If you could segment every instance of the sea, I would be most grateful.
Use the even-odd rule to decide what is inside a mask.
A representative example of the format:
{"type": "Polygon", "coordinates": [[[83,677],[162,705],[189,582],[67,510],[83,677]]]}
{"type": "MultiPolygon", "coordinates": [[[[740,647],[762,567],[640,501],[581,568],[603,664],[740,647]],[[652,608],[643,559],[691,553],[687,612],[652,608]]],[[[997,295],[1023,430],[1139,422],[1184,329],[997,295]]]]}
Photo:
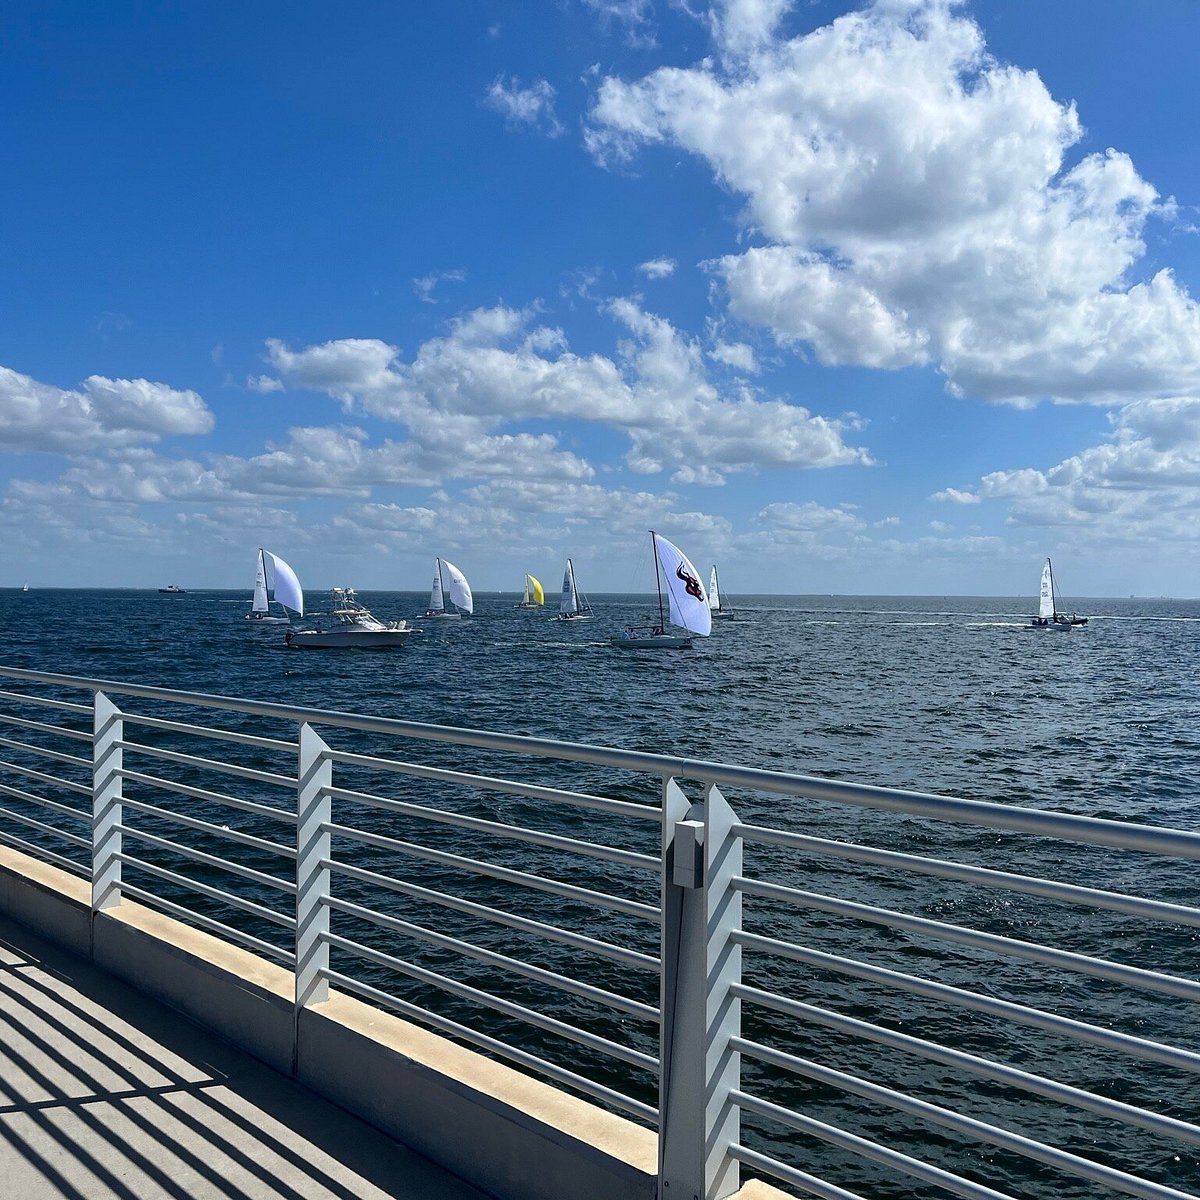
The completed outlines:
{"type": "MultiPolygon", "coordinates": [[[[1,665],[643,751],[1200,831],[1200,601],[1146,598],[1076,600],[1089,624],[1068,632],[1032,630],[1033,597],[729,596],[735,613],[687,652],[629,652],[611,646],[610,635],[657,616],[654,596],[594,595],[595,621],[563,626],[546,610],[518,610],[516,593],[477,593],[475,615],[422,630],[396,650],[288,650],[282,626],[248,622],[245,591],[34,590],[0,590],[1,665]]],[[[1200,1194],[1200,1156],[1192,1146],[852,1038],[822,1022],[745,1005],[744,1035],[797,1056],[1189,1192],[1200,1194]]],[[[840,916],[746,900],[747,929],[1200,1052],[1196,1004],[840,916]]],[[[810,1004],[988,1057],[1185,1120],[1200,1120],[1198,1075],[1057,1037],[822,969],[746,953],[746,982],[810,1004]]],[[[748,850],[747,875],[1196,979],[1198,930],[777,849],[748,850]]],[[[742,821],[1198,904],[1197,865],[999,833],[810,800],[728,794],[742,821]]],[[[455,953],[346,919],[341,927],[364,944],[409,958],[417,970],[403,977],[376,963],[355,961],[357,977],[554,1061],[653,1104],[654,1084],[645,1074],[481,1005],[464,988],[477,988],[654,1054],[657,1035],[643,1023],[455,953]],[[438,977],[463,985],[447,998],[438,977]]],[[[1017,1197],[1089,1198],[1111,1193],[968,1132],[897,1112],[884,1096],[745,1061],[745,1090],[1017,1197]]],[[[461,790],[433,798],[432,783],[362,771],[344,786],[652,852],[654,828],[617,831],[610,818],[524,798],[461,790]]],[[[564,948],[530,947],[515,930],[487,928],[403,894],[380,897],[346,879],[346,898],[654,1004],[654,982],[608,962],[586,965],[564,948]]],[[[947,1195],[820,1136],[745,1117],[744,1142],[872,1200],[947,1195]]],[[[659,798],[655,778],[413,744],[398,749],[415,761],[524,778],[650,804],[659,798]]],[[[435,829],[428,844],[656,902],[654,887],[601,862],[566,870],[550,850],[435,829]]],[[[498,882],[347,841],[334,852],[343,861],[499,907],[513,900],[498,882]]],[[[622,913],[600,914],[534,895],[523,912],[656,954],[656,934],[622,913]]],[[[362,591],[359,598],[381,619],[419,616],[425,593],[362,591]]],[[[352,823],[397,838],[421,824],[362,808],[352,823]]],[[[155,803],[204,816],[204,805],[159,796],[155,803]]],[[[384,740],[364,735],[345,748],[384,753],[384,740]]],[[[279,939],[270,924],[241,919],[240,928],[279,939]]],[[[266,837],[238,814],[221,820],[266,837]]],[[[197,709],[188,719],[221,722],[197,709]]]]}

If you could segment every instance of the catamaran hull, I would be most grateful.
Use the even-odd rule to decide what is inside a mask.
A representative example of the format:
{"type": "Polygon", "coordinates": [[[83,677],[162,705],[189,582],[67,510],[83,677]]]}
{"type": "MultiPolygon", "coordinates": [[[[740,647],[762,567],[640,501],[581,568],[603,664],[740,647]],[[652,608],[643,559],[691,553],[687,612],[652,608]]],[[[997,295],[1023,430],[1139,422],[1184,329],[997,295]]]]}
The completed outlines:
{"type": "Polygon", "coordinates": [[[332,649],[350,647],[371,648],[399,647],[413,631],[409,629],[398,630],[290,631],[287,635],[287,645],[292,648],[332,649]]]}
{"type": "Polygon", "coordinates": [[[684,635],[660,634],[646,634],[626,633],[613,636],[612,644],[618,648],[639,650],[644,649],[691,649],[694,643],[692,637],[684,635]]]}

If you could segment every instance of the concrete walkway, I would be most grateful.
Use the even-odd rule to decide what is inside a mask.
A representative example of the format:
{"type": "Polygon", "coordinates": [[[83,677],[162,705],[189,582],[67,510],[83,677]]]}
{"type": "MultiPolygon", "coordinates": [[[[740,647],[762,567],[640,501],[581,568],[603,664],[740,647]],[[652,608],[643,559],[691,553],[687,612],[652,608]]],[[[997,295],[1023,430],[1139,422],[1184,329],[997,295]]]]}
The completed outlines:
{"type": "Polygon", "coordinates": [[[209,1198],[384,1200],[486,1200],[483,1194],[168,1009],[78,959],[42,942],[19,926],[0,919],[0,1196],[23,1200],[145,1200],[209,1198]]]}

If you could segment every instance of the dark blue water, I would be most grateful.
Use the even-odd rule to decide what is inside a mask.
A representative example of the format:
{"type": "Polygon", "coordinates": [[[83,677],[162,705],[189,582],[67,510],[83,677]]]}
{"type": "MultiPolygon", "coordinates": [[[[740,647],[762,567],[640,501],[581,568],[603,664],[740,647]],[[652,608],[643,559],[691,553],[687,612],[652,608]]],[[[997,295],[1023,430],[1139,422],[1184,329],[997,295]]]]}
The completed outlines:
{"type": "MultiPolygon", "coordinates": [[[[609,647],[608,635],[651,611],[645,599],[595,596],[599,620],[570,628],[512,607],[516,596],[478,596],[476,617],[413,636],[400,651],[287,651],[281,626],[252,626],[244,593],[0,592],[5,665],[662,752],[1194,830],[1200,828],[1199,601],[1084,601],[1092,624],[1070,633],[1030,631],[1031,598],[733,597],[741,612],[691,652],[634,654],[609,647]]],[[[1194,931],[781,851],[750,851],[747,874],[1193,977],[1198,943],[1194,931]]],[[[1192,1006],[866,924],[747,900],[747,927],[825,950],[1030,1004],[1147,1037],[1200,1047],[1200,1032],[1192,1006]]],[[[816,970],[748,954],[747,981],[906,1032],[937,1039],[1190,1120],[1200,1116],[1200,1091],[1189,1077],[816,970]]],[[[1200,1190],[1196,1151],[887,1051],[856,1044],[820,1027],[746,1006],[746,1035],[1189,1190],[1200,1190]]],[[[746,821],[1196,903],[1200,873],[1191,865],[1046,843],[814,802],[747,795],[729,797],[746,821]]],[[[1021,1196],[1093,1197],[1102,1191],[830,1089],[746,1065],[747,1089],[1021,1196]]],[[[655,831],[529,800],[348,770],[342,785],[650,851],[655,831]]],[[[340,932],[628,1044],[654,1051],[653,1028],[586,1002],[563,1000],[531,980],[499,980],[495,968],[337,918],[340,932]]],[[[655,903],[654,883],[601,863],[563,864],[562,856],[349,806],[336,819],[460,852],[655,903]]],[[[391,898],[389,912],[654,1003],[653,981],[400,896],[391,898]]],[[[651,1101],[654,1089],[644,1076],[463,1002],[360,962],[355,975],[474,1024],[651,1101]]],[[[798,1135],[748,1119],[746,1140],[870,1197],[935,1195],[798,1135]]],[[[600,770],[415,746],[410,756],[647,802],[657,800],[654,781],[600,770]]],[[[337,857],[484,903],[513,908],[513,891],[495,882],[346,842],[337,857]]],[[[529,895],[523,912],[655,953],[654,928],[557,899],[529,895]]],[[[287,842],[287,831],[156,792],[152,802],[287,842]]],[[[423,594],[363,593],[378,617],[414,616],[425,607],[423,594]]],[[[288,799],[234,780],[205,778],[205,785],[275,803],[288,799]]],[[[282,771],[269,756],[216,746],[221,756],[282,771]]],[[[381,907],[377,893],[340,880],[338,895],[381,907]]],[[[281,931],[251,920],[240,925],[278,943],[281,931]]],[[[233,719],[223,723],[286,736],[287,729],[233,719]]],[[[277,871],[269,856],[248,850],[245,861],[277,871]]],[[[344,738],[346,748],[382,747],[379,740],[344,738]]]]}

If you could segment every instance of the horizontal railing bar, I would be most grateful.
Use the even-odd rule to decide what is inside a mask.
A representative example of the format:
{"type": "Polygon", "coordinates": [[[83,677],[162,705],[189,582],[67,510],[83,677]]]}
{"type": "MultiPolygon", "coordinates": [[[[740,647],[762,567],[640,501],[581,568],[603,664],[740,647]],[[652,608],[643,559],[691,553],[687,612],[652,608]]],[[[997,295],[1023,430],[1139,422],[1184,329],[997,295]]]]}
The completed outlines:
{"type": "Polygon", "coordinates": [[[846,1034],[898,1049],[925,1060],[949,1065],[981,1078],[985,1078],[1130,1125],[1135,1125],[1193,1144],[1200,1144],[1200,1126],[1135,1106],[1001,1063],[787,997],[781,997],[750,986],[739,985],[739,998],[846,1034]]]}
{"type": "Polygon", "coordinates": [[[544,938],[581,949],[639,969],[658,972],[659,958],[550,924],[519,916],[485,905],[405,881],[394,879],[366,869],[323,859],[318,866],[362,881],[443,907],[458,911],[544,938]]]}
{"type": "Polygon", "coordinates": [[[751,825],[736,824],[730,832],[741,835],[749,844],[779,845],[852,861],[892,867],[932,876],[1017,892],[1196,927],[1200,925],[1200,908],[1170,903],[1041,878],[957,863],[950,861],[751,825]]]}
{"type": "Polygon", "coordinates": [[[410,763],[340,750],[331,750],[325,756],[334,762],[388,771],[409,776],[465,785],[476,789],[560,802],[641,820],[661,821],[661,808],[655,805],[640,804],[534,784],[419,764],[410,763]]]}
{"type": "Polygon", "coordinates": [[[730,1155],[745,1165],[751,1166],[795,1187],[822,1200],[866,1200],[860,1194],[851,1192],[763,1154],[749,1149],[738,1143],[730,1147],[730,1155]]]}
{"type": "Polygon", "coordinates": [[[592,764],[654,774],[664,778],[678,776],[716,784],[728,789],[751,790],[839,803],[1066,840],[1200,860],[1200,833],[902,790],[896,790],[700,760],[513,735],[232,698],[0,666],[0,676],[69,688],[155,699],[323,725],[592,764]]]}
{"type": "Polygon", "coordinates": [[[1200,982],[1009,937],[826,895],[735,876],[731,884],[745,894],[781,900],[803,908],[853,918],[864,922],[923,935],[938,940],[971,947],[1101,979],[1139,989],[1177,997],[1195,1002],[1200,1000],[1200,982]]]}
{"type": "Polygon", "coordinates": [[[291,741],[212,727],[195,725],[125,711],[122,715],[126,724],[132,724],[209,739],[225,741],[252,746],[258,748],[292,754],[298,754],[298,744],[291,741]]]}
{"type": "Polygon", "coordinates": [[[114,744],[125,751],[134,752],[196,769],[209,770],[274,786],[279,786],[294,790],[297,786],[297,779],[275,773],[179,752],[121,739],[114,744]]]}
{"type": "Polygon", "coordinates": [[[144,831],[121,824],[118,829],[126,836],[184,857],[236,875],[261,885],[275,889],[294,896],[297,889],[293,881],[276,877],[269,874],[144,831]]]}
{"type": "MultiPolygon", "coordinates": [[[[816,1119],[799,1114],[736,1088],[730,1097],[742,1110],[775,1120],[788,1127],[943,1189],[970,1200],[1016,1200],[1013,1196],[963,1178],[917,1159],[816,1119]]],[[[750,1161],[746,1149],[740,1146],[733,1152],[741,1161],[750,1161]]],[[[761,1161],[757,1164],[781,1178],[787,1178],[761,1161]]]]}
{"type": "Polygon", "coordinates": [[[607,908],[658,923],[661,918],[658,910],[649,905],[536,875],[490,864],[481,861],[384,836],[330,823],[321,826],[323,832],[399,853],[448,865],[469,873],[482,874],[533,889],[579,900],[595,906],[607,908]]]}
{"type": "Polygon", "coordinates": [[[93,714],[93,706],[74,703],[31,694],[0,690],[0,699],[9,699],[81,714],[91,718],[93,714]]]}
{"type": "Polygon", "coordinates": [[[297,819],[294,813],[269,805],[243,799],[207,789],[170,780],[155,775],[122,768],[118,773],[121,778],[150,785],[183,795],[262,816],[295,826],[297,819]]]}
{"type": "Polygon", "coordinates": [[[50,824],[0,806],[0,819],[6,819],[27,827],[58,838],[74,846],[91,851],[92,845],[91,839],[70,833],[50,824]]]}
{"type": "Polygon", "coordinates": [[[30,793],[0,782],[0,795],[12,797],[47,809],[86,823],[91,824],[93,817],[91,811],[80,809],[30,793]]]}
{"type": "Polygon", "coordinates": [[[55,787],[60,787],[72,792],[92,797],[93,785],[79,783],[5,761],[0,761],[0,770],[7,770],[26,778],[30,778],[55,787]]]}
{"type": "Polygon", "coordinates": [[[373,1001],[497,1055],[627,1112],[652,1124],[657,1124],[657,1111],[644,1103],[597,1083],[546,1060],[407,1001],[330,969],[321,969],[320,975],[330,982],[373,1001]]]}
{"type": "MultiPolygon", "coordinates": [[[[964,989],[814,950],[795,946],[756,935],[734,935],[734,940],[746,945],[745,938],[752,938],[758,949],[842,975],[869,980],[905,992],[919,995],[1053,1033],[1078,1042],[1102,1046],[1135,1057],[1200,1074],[1200,1054],[1005,1000],[968,991],[964,989]]],[[[766,1000],[750,996],[744,985],[733,985],[732,992],[765,1004],[766,1000]]],[[[786,1012],[786,998],[774,996],[772,1006],[786,1012]]]]}
{"type": "Polygon", "coordinates": [[[41,722],[4,713],[0,713],[0,722],[15,725],[32,730],[65,737],[79,741],[92,742],[94,736],[91,732],[72,729],[68,727],[63,727],[50,723],[41,722]]]}
{"type": "Polygon", "coordinates": [[[153,864],[122,851],[112,856],[124,864],[147,873],[184,889],[196,892],[266,921],[291,929],[295,928],[296,922],[294,916],[279,913],[248,899],[190,878],[178,872],[153,864]]]}
{"type": "Polygon", "coordinates": [[[122,881],[120,888],[122,895],[132,897],[152,908],[176,916],[186,924],[193,924],[292,965],[295,961],[294,953],[214,919],[193,911],[184,906],[168,900],[134,884],[122,881]]]}
{"type": "Polygon", "coordinates": [[[1193,1196],[1077,1155],[1063,1149],[906,1094],[851,1074],[738,1037],[731,1039],[731,1047],[757,1060],[877,1103],[898,1112],[923,1120],[1049,1166],[1066,1174],[1149,1200],[1196,1200],[1193,1196]]]}
{"type": "Polygon", "coordinates": [[[0,829],[0,842],[20,851],[32,857],[47,861],[65,870],[86,878],[91,878],[91,870],[89,866],[78,863],[62,855],[37,845],[4,830],[0,829]]]}
{"type": "Polygon", "coordinates": [[[0,736],[0,745],[13,749],[24,751],[76,766],[91,770],[93,763],[91,758],[86,758],[0,736]]]}
{"type": "Polygon", "coordinates": [[[324,789],[334,799],[352,802],[430,822],[471,830],[508,840],[534,844],[657,874],[661,871],[658,858],[636,852],[544,832],[526,827],[506,824],[395,799],[382,797],[338,787],[324,789]]]}
{"type": "Polygon", "coordinates": [[[637,1000],[591,985],[574,980],[557,972],[530,964],[403,919],[387,915],[359,904],[329,896],[322,901],[332,909],[372,924],[454,952],[549,985],[559,990],[623,1012],[646,1021],[658,1023],[659,1017],[657,1009],[637,1000]]]}
{"type": "Polygon", "coordinates": [[[294,848],[251,835],[221,827],[200,819],[187,816],[125,796],[121,799],[123,807],[152,815],[171,822],[199,830],[217,837],[247,845],[294,860],[297,856],[297,852],[294,848]]]}
{"type": "Polygon", "coordinates": [[[327,933],[322,938],[328,944],[386,967],[455,996],[489,1008],[546,1032],[552,1033],[634,1067],[654,1073],[658,1072],[658,1062],[656,1058],[511,1001],[502,998],[418,965],[398,959],[341,935],[327,933]]]}

